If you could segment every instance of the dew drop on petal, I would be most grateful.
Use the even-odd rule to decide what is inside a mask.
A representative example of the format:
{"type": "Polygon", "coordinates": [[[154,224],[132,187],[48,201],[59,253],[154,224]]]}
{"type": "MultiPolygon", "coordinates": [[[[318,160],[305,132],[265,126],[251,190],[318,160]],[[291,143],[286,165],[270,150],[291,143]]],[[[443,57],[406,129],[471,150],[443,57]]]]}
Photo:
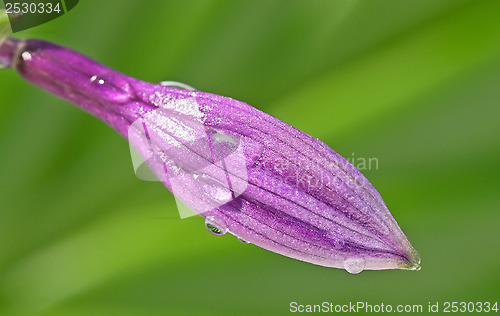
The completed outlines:
{"type": "Polygon", "coordinates": [[[225,234],[229,231],[225,224],[223,220],[214,216],[208,216],[205,220],[205,225],[209,232],[217,236],[220,236],[225,234]]]}
{"type": "Polygon", "coordinates": [[[164,81],[160,82],[160,85],[167,87],[171,87],[178,88],[186,90],[190,90],[192,91],[196,90],[196,89],[184,83],[179,82],[175,81],[164,81]]]}
{"type": "Polygon", "coordinates": [[[25,61],[30,61],[32,58],[31,53],[29,51],[25,51],[21,54],[21,58],[25,61]]]}
{"type": "Polygon", "coordinates": [[[212,200],[219,206],[224,204],[228,202],[232,199],[232,193],[227,184],[225,185],[205,174],[199,175],[196,180],[198,185],[203,194],[212,200]]]}
{"type": "Polygon", "coordinates": [[[363,271],[365,267],[365,261],[363,258],[351,257],[344,260],[343,264],[346,271],[352,274],[357,274],[363,271]]]}
{"type": "Polygon", "coordinates": [[[250,242],[238,237],[238,241],[244,244],[249,244],[250,242]]]}
{"type": "Polygon", "coordinates": [[[91,85],[96,93],[98,93],[100,97],[105,99],[110,102],[115,103],[122,104],[130,101],[136,97],[135,91],[131,84],[120,76],[112,74],[104,74],[102,75],[93,75],[90,79],[91,85]]]}
{"type": "Polygon", "coordinates": [[[409,270],[418,271],[422,270],[421,269],[420,263],[414,263],[409,270]]]}

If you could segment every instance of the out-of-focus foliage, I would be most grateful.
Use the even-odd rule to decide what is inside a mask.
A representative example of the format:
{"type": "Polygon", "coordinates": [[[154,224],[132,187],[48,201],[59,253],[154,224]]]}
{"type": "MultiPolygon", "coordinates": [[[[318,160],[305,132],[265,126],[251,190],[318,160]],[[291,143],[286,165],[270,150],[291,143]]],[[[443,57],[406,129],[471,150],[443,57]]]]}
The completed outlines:
{"type": "Polygon", "coordinates": [[[231,236],[215,237],[207,232],[200,217],[180,220],[171,194],[159,183],[143,182],[134,177],[127,142],[101,122],[78,109],[24,82],[13,70],[0,70],[0,315],[275,315],[288,313],[291,300],[304,304],[363,302],[375,304],[423,304],[438,301],[489,301],[498,299],[500,273],[499,230],[500,90],[500,1],[453,0],[287,1],[110,1],[85,0],[63,17],[15,36],[41,38],[71,47],[117,70],[148,81],[176,80],[188,83],[198,89],[241,99],[323,140],[346,158],[378,158],[378,170],[362,170],[383,196],[392,213],[422,257],[422,271],[367,271],[354,276],[340,270],[320,267],[289,259],[250,245],[243,245],[231,236]]]}

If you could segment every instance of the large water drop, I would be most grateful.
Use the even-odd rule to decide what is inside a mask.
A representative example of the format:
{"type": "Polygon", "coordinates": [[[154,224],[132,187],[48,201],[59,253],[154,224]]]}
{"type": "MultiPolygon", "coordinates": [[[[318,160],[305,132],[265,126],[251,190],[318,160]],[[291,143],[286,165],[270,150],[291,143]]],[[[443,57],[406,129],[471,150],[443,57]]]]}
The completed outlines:
{"type": "Polygon", "coordinates": [[[357,274],[363,271],[365,267],[365,261],[363,258],[351,257],[344,260],[343,264],[346,271],[352,274],[357,274]]]}
{"type": "Polygon", "coordinates": [[[228,232],[228,228],[223,220],[215,216],[207,216],[205,220],[205,225],[209,232],[217,236],[220,236],[225,234],[228,232]]]}

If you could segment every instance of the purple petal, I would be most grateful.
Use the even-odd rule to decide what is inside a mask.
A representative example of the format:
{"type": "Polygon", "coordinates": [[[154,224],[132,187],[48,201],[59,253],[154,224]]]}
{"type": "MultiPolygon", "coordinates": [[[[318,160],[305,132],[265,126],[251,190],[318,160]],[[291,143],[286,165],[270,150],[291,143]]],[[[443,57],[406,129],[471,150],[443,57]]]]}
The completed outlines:
{"type": "Polygon", "coordinates": [[[366,269],[419,269],[420,258],[388,210],[380,195],[355,167],[319,140],[245,103],[229,98],[199,91],[191,91],[147,83],[124,75],[101,65],[71,50],[44,41],[7,39],[0,48],[0,63],[15,67],[26,80],[73,103],[104,121],[131,142],[165,186],[197,213],[206,218],[207,226],[219,235],[227,231],[244,240],[282,255],[324,266],[344,268],[353,274],[366,269]]]}

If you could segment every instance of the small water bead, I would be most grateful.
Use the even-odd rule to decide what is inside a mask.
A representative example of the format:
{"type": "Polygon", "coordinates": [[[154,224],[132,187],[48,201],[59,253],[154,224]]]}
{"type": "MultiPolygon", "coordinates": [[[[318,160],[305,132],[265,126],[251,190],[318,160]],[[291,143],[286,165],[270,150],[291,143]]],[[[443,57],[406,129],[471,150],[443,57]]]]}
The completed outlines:
{"type": "Polygon", "coordinates": [[[365,259],[356,257],[351,257],[344,260],[343,264],[346,271],[352,274],[357,274],[363,271],[365,267],[365,259]]]}
{"type": "Polygon", "coordinates": [[[217,236],[220,236],[225,234],[229,231],[225,224],[223,220],[214,216],[208,216],[205,220],[205,225],[209,232],[217,236]]]}
{"type": "Polygon", "coordinates": [[[239,237],[238,238],[237,237],[238,241],[244,244],[249,244],[250,242],[243,239],[239,237]]]}
{"type": "Polygon", "coordinates": [[[167,87],[171,87],[183,89],[192,91],[196,90],[196,89],[184,83],[179,82],[175,81],[164,81],[160,82],[160,85],[167,87]]]}
{"type": "Polygon", "coordinates": [[[209,136],[210,140],[209,142],[210,146],[211,155],[215,163],[217,163],[226,158],[232,155],[234,156],[229,158],[238,158],[234,154],[238,148],[240,144],[240,139],[236,136],[219,131],[208,129],[207,132],[209,136]]]}
{"type": "Polygon", "coordinates": [[[224,235],[224,232],[217,227],[209,223],[205,223],[207,229],[213,234],[218,236],[223,235],[224,235]]]}
{"type": "Polygon", "coordinates": [[[136,94],[134,89],[131,84],[120,76],[113,74],[104,74],[102,75],[95,75],[90,78],[91,85],[100,98],[103,98],[110,102],[121,104],[128,102],[136,98],[136,94]]]}
{"type": "Polygon", "coordinates": [[[229,134],[219,131],[211,129],[208,131],[212,140],[213,141],[219,143],[225,143],[229,144],[229,146],[233,147],[237,147],[239,144],[239,138],[233,135],[229,134]]]}
{"type": "Polygon", "coordinates": [[[22,57],[23,61],[30,61],[32,58],[32,56],[30,52],[29,51],[25,51],[21,54],[21,59],[22,57]]]}
{"type": "Polygon", "coordinates": [[[415,263],[411,266],[409,270],[417,271],[421,270],[420,261],[420,259],[418,263],[415,263]]]}
{"type": "Polygon", "coordinates": [[[224,204],[228,202],[232,199],[232,193],[227,183],[225,185],[217,180],[206,174],[201,174],[195,178],[200,189],[204,195],[205,195],[219,206],[224,204]]]}

